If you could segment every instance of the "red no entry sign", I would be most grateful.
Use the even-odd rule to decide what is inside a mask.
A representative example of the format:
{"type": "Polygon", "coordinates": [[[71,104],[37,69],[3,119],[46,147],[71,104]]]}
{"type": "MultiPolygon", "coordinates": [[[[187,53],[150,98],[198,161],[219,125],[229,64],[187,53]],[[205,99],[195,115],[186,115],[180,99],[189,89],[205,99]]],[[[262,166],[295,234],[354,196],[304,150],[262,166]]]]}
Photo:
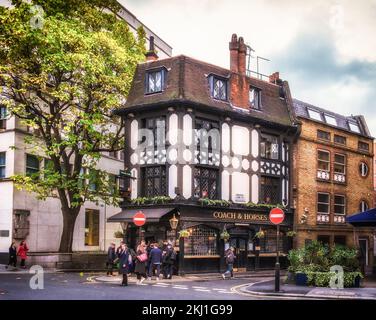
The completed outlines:
{"type": "Polygon", "coordinates": [[[144,213],[141,211],[140,211],[136,213],[133,218],[133,221],[135,225],[140,227],[144,225],[146,221],[146,217],[144,213]]]}
{"type": "Polygon", "coordinates": [[[283,210],[279,208],[274,208],[270,211],[269,218],[270,222],[276,225],[280,224],[284,221],[285,215],[283,210]]]}

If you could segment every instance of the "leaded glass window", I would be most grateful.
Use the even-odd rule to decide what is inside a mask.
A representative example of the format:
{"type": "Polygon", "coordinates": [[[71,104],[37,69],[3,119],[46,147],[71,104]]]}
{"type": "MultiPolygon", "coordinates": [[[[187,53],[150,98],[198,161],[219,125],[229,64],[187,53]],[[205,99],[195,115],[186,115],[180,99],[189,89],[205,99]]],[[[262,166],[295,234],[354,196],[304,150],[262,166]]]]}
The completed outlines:
{"type": "MultiPolygon", "coordinates": [[[[260,238],[259,242],[260,248],[260,252],[263,253],[275,253],[277,250],[277,233],[275,229],[268,229],[264,230],[264,237],[260,238]]],[[[284,236],[280,236],[279,243],[279,251],[282,252],[287,251],[285,250],[287,238],[284,236]]]]}
{"type": "MultiPolygon", "coordinates": [[[[154,141],[153,140],[154,149],[160,148],[164,148],[165,147],[166,139],[166,124],[165,117],[160,117],[156,118],[152,118],[144,119],[143,127],[146,129],[150,130],[152,132],[154,141]]],[[[151,143],[148,142],[147,145],[151,147],[151,143]]],[[[144,142],[145,140],[141,141],[144,142]]],[[[144,139],[146,138],[145,136],[144,139]]]]}
{"type": "Polygon", "coordinates": [[[218,169],[212,169],[201,167],[194,167],[194,197],[201,198],[218,199],[218,169]]]}
{"type": "Polygon", "coordinates": [[[262,134],[261,138],[260,147],[261,153],[261,157],[268,159],[272,159],[277,160],[279,159],[279,146],[278,137],[270,135],[264,134],[262,134]]]}
{"type": "Polygon", "coordinates": [[[218,237],[217,236],[218,232],[214,229],[203,225],[198,225],[188,229],[190,236],[184,239],[184,256],[213,256],[218,255],[218,246],[217,242],[218,237]]]}
{"type": "Polygon", "coordinates": [[[150,94],[159,92],[163,91],[164,87],[165,77],[165,73],[164,69],[159,69],[161,70],[158,70],[147,72],[146,77],[146,93],[150,94]]]}
{"type": "Polygon", "coordinates": [[[144,181],[143,189],[143,193],[145,197],[149,197],[162,196],[166,195],[167,186],[166,181],[166,166],[149,166],[144,168],[143,169],[143,183],[144,181]]]}
{"type": "Polygon", "coordinates": [[[227,101],[227,80],[225,79],[213,76],[210,78],[212,79],[211,90],[212,97],[215,99],[226,101],[227,101]]]}
{"type": "Polygon", "coordinates": [[[279,178],[275,178],[262,176],[261,179],[261,202],[267,204],[276,204],[280,203],[280,180],[279,178]]]}

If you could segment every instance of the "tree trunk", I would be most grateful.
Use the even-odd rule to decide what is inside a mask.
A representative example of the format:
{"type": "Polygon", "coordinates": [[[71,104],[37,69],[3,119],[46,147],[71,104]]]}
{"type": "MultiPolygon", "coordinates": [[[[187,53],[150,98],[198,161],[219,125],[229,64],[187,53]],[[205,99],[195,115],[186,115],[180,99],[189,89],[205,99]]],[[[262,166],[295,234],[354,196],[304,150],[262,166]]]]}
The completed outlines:
{"type": "Polygon", "coordinates": [[[71,209],[73,208],[62,208],[63,220],[63,230],[60,243],[59,252],[60,253],[72,253],[73,236],[74,232],[75,223],[79,212],[78,208],[71,209]]]}

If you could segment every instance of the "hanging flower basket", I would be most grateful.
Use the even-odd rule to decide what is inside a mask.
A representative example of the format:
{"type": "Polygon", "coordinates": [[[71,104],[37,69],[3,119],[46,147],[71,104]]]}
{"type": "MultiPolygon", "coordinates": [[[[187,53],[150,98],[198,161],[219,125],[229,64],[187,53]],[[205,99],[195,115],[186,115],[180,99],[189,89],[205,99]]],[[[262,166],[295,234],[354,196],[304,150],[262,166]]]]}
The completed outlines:
{"type": "Polygon", "coordinates": [[[190,236],[190,232],[186,229],[182,229],[184,230],[179,231],[179,237],[184,238],[186,238],[190,236]]]}
{"type": "Polygon", "coordinates": [[[293,231],[291,231],[291,230],[287,232],[286,235],[287,237],[291,237],[292,238],[296,236],[297,234],[297,232],[293,231]]]}
{"type": "Polygon", "coordinates": [[[265,236],[265,232],[261,230],[262,231],[260,231],[255,234],[255,238],[263,238],[265,236]]]}
{"type": "Polygon", "coordinates": [[[224,241],[228,241],[230,237],[230,235],[227,231],[224,231],[220,234],[220,238],[224,240],[224,241]]]}
{"type": "Polygon", "coordinates": [[[117,238],[122,238],[120,239],[124,238],[124,233],[121,231],[117,231],[114,233],[114,237],[117,238]]]}

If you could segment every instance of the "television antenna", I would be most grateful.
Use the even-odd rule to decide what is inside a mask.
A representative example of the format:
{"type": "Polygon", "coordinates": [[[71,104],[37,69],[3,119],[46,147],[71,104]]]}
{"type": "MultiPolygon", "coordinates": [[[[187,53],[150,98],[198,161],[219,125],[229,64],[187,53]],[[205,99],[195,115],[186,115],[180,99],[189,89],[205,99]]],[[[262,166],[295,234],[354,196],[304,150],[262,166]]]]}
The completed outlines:
{"type": "Polygon", "coordinates": [[[250,76],[251,76],[252,73],[256,74],[256,76],[258,79],[262,79],[263,76],[268,77],[267,75],[264,75],[260,73],[260,60],[270,62],[270,59],[263,57],[256,55],[258,56],[254,56],[251,54],[256,52],[248,43],[246,44],[247,50],[246,54],[247,58],[247,75],[250,76]],[[251,59],[256,59],[256,71],[252,71],[251,66],[251,59]]]}

